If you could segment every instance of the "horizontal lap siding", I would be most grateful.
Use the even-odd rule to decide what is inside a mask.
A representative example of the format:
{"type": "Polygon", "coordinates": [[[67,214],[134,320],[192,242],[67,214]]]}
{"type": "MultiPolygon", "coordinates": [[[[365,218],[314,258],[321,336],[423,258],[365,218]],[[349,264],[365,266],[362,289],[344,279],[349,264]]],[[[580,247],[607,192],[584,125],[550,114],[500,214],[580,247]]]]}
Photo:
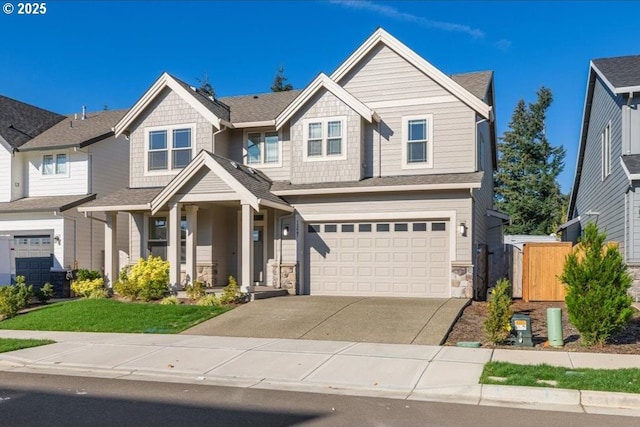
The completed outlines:
{"type": "Polygon", "coordinates": [[[89,190],[88,169],[88,157],[87,153],[74,151],[67,149],[62,150],[53,150],[45,152],[40,152],[26,153],[25,158],[27,162],[27,182],[25,186],[26,195],[30,197],[39,196],[64,195],[74,195],[87,194],[89,190]],[[54,156],[54,160],[57,154],[66,154],[67,158],[67,169],[68,173],[65,175],[42,175],[43,154],[50,154],[54,156]]]}
{"type": "Polygon", "coordinates": [[[130,136],[131,163],[130,168],[130,187],[149,187],[164,186],[174,177],[177,172],[169,173],[157,173],[145,175],[146,162],[145,153],[145,127],[168,126],[196,123],[195,136],[193,156],[201,149],[212,150],[213,133],[214,129],[210,123],[176,93],[168,89],[164,89],[132,126],[133,131],[130,136]]]}
{"type": "MultiPolygon", "coordinates": [[[[249,165],[253,168],[260,170],[273,181],[288,181],[291,176],[291,144],[288,124],[279,130],[280,143],[282,146],[282,167],[267,166],[256,164],[249,165]]],[[[226,154],[218,153],[223,156],[241,163],[245,163],[244,151],[246,147],[245,134],[245,129],[236,129],[231,131],[226,154]]],[[[257,128],[253,129],[246,129],[247,132],[257,132],[274,131],[275,128],[257,128]]]]}
{"type": "Polygon", "coordinates": [[[608,240],[619,242],[623,251],[625,246],[624,235],[625,208],[624,197],[628,182],[619,162],[622,151],[621,142],[621,121],[620,104],[604,86],[598,78],[594,88],[592,108],[590,118],[581,176],[576,202],[577,215],[581,215],[582,228],[590,221],[597,221],[598,229],[606,231],[608,240]],[[611,173],[603,182],[601,178],[602,164],[601,139],[602,132],[611,119],[611,173]],[[586,216],[589,211],[598,212],[599,216],[586,216]]]}
{"type": "Polygon", "coordinates": [[[5,147],[3,143],[0,147],[0,202],[7,202],[11,201],[12,191],[13,187],[12,182],[13,182],[12,169],[12,155],[5,147]]]}
{"type": "Polygon", "coordinates": [[[200,171],[183,186],[179,190],[177,194],[183,195],[186,194],[199,194],[224,193],[233,192],[233,190],[219,177],[207,167],[203,167],[200,171]]]}
{"type": "Polygon", "coordinates": [[[456,258],[450,261],[465,262],[472,262],[471,237],[473,231],[471,226],[472,202],[467,192],[461,193],[447,192],[429,194],[423,193],[385,195],[355,196],[298,197],[292,197],[288,198],[304,220],[306,215],[325,214],[347,214],[360,213],[364,214],[379,213],[400,213],[430,211],[456,211],[456,223],[465,222],[469,227],[469,233],[465,236],[461,236],[456,232],[456,258]]]}

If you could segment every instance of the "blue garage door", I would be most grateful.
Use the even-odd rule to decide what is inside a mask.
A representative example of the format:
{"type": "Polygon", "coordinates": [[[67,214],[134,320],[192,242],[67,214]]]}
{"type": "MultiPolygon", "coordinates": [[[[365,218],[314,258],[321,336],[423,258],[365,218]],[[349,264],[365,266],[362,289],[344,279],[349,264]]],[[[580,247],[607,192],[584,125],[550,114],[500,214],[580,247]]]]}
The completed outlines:
{"type": "Polygon", "coordinates": [[[38,289],[47,282],[51,282],[51,268],[53,265],[53,249],[51,235],[30,235],[28,236],[14,236],[16,263],[16,275],[20,275],[25,276],[26,283],[34,286],[34,290],[38,289]]]}

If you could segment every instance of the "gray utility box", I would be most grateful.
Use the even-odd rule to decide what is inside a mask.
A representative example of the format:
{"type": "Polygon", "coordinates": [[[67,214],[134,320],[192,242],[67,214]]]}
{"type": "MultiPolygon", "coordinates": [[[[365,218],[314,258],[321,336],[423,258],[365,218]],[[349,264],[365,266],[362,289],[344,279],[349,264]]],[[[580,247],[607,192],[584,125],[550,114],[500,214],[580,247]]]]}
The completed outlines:
{"type": "Polygon", "coordinates": [[[511,318],[511,332],[512,336],[510,339],[513,345],[533,347],[532,337],[531,320],[530,316],[522,314],[516,313],[511,318]]]}

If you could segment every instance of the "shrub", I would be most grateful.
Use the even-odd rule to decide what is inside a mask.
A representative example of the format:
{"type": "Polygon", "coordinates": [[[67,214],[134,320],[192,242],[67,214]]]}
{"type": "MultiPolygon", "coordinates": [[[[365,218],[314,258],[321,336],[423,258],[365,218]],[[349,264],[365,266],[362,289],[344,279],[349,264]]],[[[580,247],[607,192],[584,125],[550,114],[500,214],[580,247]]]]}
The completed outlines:
{"type": "Polygon", "coordinates": [[[17,276],[15,285],[1,286],[0,289],[0,314],[5,318],[13,317],[22,309],[28,306],[29,303],[32,296],[33,287],[31,285],[27,286],[24,282],[24,276],[17,276]]]}
{"type": "Polygon", "coordinates": [[[605,245],[606,233],[599,233],[595,223],[589,223],[585,228],[579,246],[580,251],[574,251],[567,256],[560,280],[568,286],[565,299],[569,320],[579,331],[584,345],[601,345],[610,340],[613,335],[628,323],[632,315],[632,299],[628,293],[632,280],[618,248],[605,245]]]}
{"type": "Polygon", "coordinates": [[[163,298],[160,302],[161,305],[178,305],[181,303],[180,302],[177,297],[172,295],[173,296],[170,296],[163,298]]]}
{"type": "Polygon", "coordinates": [[[114,286],[114,290],[120,295],[132,299],[139,299],[146,301],[158,299],[162,298],[168,290],[169,274],[169,263],[160,258],[150,255],[147,260],[141,259],[127,271],[121,272],[120,279],[114,286]]]}
{"type": "Polygon", "coordinates": [[[75,295],[86,298],[90,296],[93,292],[103,289],[104,285],[104,281],[101,277],[94,279],[88,279],[80,280],[82,279],[74,280],[71,284],[71,289],[75,295]]]}
{"type": "Polygon", "coordinates": [[[201,306],[220,306],[221,304],[220,300],[213,294],[209,294],[204,296],[197,300],[196,305],[201,306]]]}
{"type": "Polygon", "coordinates": [[[91,280],[95,280],[103,277],[99,271],[84,269],[78,269],[76,272],[76,280],[80,281],[91,280]]]}
{"type": "Polygon", "coordinates": [[[52,298],[54,294],[54,290],[52,285],[51,284],[47,282],[40,289],[36,291],[35,295],[38,300],[42,303],[46,303],[52,298]]]}
{"type": "Polygon", "coordinates": [[[197,280],[186,286],[185,290],[188,298],[193,301],[199,300],[200,298],[204,297],[206,293],[204,283],[197,280]]]}
{"type": "Polygon", "coordinates": [[[220,303],[225,305],[239,302],[244,296],[239,290],[238,285],[236,280],[233,276],[229,276],[227,286],[223,289],[223,293],[220,297],[220,303]]]}
{"type": "Polygon", "coordinates": [[[491,292],[491,297],[488,306],[488,315],[484,323],[484,329],[486,338],[493,344],[500,344],[506,341],[510,334],[510,318],[512,317],[511,302],[511,290],[509,281],[501,278],[491,292]]]}
{"type": "Polygon", "coordinates": [[[92,299],[103,299],[108,298],[111,296],[109,290],[108,290],[104,288],[97,288],[99,289],[94,289],[87,297],[87,298],[92,299]]]}

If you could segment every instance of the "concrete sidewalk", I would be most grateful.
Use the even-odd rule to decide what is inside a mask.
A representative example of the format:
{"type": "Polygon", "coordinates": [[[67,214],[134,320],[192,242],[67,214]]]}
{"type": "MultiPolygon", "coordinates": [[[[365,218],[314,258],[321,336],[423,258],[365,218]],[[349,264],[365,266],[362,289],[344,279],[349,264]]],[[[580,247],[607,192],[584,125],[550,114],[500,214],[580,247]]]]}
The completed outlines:
{"type": "Polygon", "coordinates": [[[544,363],[571,368],[587,367],[608,369],[640,366],[640,355],[622,355],[552,351],[500,350],[417,345],[360,343],[341,341],[331,341],[178,335],[49,332],[35,331],[0,331],[1,338],[41,338],[55,340],[55,344],[0,354],[0,370],[7,371],[172,382],[371,396],[415,400],[422,400],[620,415],[640,416],[640,394],[612,393],[544,388],[480,385],[478,381],[485,363],[494,360],[526,364],[544,363]]]}

